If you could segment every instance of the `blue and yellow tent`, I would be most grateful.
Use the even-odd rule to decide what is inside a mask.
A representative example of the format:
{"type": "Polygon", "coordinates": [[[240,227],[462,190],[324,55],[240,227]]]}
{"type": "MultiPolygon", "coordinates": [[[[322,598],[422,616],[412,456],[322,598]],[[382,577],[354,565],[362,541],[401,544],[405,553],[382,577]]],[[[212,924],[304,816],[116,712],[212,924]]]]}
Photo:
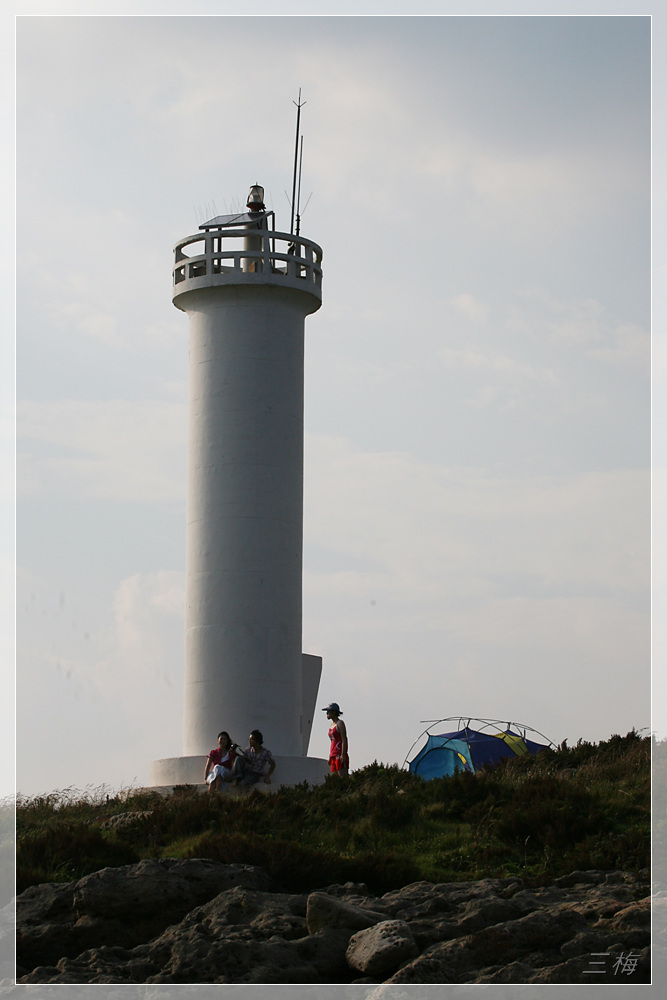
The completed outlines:
{"type": "Polygon", "coordinates": [[[520,724],[496,720],[449,718],[430,724],[413,745],[405,760],[410,772],[426,779],[451,775],[459,771],[475,772],[485,766],[493,765],[503,758],[535,753],[554,744],[535,730],[520,724]],[[432,733],[432,730],[453,722],[458,722],[458,728],[452,731],[432,733]],[[410,760],[410,754],[424,736],[427,741],[410,760]],[[544,742],[529,738],[528,734],[541,738],[544,742]]]}

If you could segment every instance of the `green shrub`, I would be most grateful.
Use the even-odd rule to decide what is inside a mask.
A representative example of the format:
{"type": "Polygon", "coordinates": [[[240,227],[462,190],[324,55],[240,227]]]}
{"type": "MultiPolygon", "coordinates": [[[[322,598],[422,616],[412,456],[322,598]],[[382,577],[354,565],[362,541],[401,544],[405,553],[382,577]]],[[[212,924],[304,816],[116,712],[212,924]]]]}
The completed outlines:
{"type": "MultiPolygon", "coordinates": [[[[260,865],[272,876],[278,889],[304,891],[346,881],[365,882],[378,893],[419,879],[445,881],[517,874],[547,880],[577,868],[644,868],[649,864],[651,741],[634,731],[597,745],[583,741],[531,756],[507,759],[476,774],[461,773],[427,782],[394,765],[374,763],[346,776],[330,776],[323,785],[311,789],[305,784],[266,795],[255,790],[241,797],[203,793],[186,785],[167,798],[150,791],[137,791],[122,798],[98,789],[77,795],[71,790],[18,801],[16,813],[18,891],[35,882],[74,879],[100,868],[159,856],[202,857],[260,865]],[[110,830],[100,828],[104,819],[125,811],[149,811],[147,820],[110,830]]],[[[658,743],[654,752],[665,764],[667,754],[658,743]]]]}
{"type": "Polygon", "coordinates": [[[352,857],[274,837],[253,833],[240,834],[208,833],[189,843],[185,857],[206,857],[226,863],[243,863],[257,865],[271,877],[277,891],[305,892],[331,884],[353,881],[364,881],[375,891],[382,892],[415,879],[419,870],[408,860],[393,853],[378,855],[371,851],[352,857]]]}
{"type": "Polygon", "coordinates": [[[45,881],[70,881],[106,867],[128,864],[140,860],[141,854],[136,848],[121,841],[111,833],[107,834],[98,827],[81,822],[53,822],[25,832],[17,840],[17,893],[32,884],[45,881]]]}

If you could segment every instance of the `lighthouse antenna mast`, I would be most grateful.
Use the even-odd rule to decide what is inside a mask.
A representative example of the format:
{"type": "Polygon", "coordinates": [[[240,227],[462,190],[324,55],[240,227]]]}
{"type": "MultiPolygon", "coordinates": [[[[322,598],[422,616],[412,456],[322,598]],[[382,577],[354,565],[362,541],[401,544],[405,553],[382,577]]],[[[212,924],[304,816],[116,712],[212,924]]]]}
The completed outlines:
{"type": "Polygon", "coordinates": [[[301,102],[301,88],[299,88],[298,102],[293,102],[297,108],[295,149],[294,160],[293,182],[291,206],[291,212],[290,233],[294,235],[294,225],[296,201],[296,193],[297,177],[299,158],[300,110],[307,102],[301,102]]]}
{"type": "Polygon", "coordinates": [[[303,153],[303,134],[301,137],[298,176],[297,196],[296,205],[296,236],[299,236],[300,230],[300,213],[301,181],[303,153]]]}

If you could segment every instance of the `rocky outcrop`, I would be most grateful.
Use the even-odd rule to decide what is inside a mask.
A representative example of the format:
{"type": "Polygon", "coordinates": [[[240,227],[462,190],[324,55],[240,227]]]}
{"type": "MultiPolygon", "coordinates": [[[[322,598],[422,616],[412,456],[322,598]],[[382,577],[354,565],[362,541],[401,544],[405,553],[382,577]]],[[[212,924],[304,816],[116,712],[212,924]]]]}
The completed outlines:
{"type": "Polygon", "coordinates": [[[648,876],[617,872],[576,872],[545,887],[532,888],[517,878],[438,884],[420,882],[374,897],[365,885],[348,883],[308,894],[274,893],[267,875],[252,866],[219,864],[211,861],[162,859],[101,871],[70,884],[33,886],[17,899],[19,983],[365,983],[379,999],[386,984],[447,983],[649,983],[650,910],[648,876]]]}
{"type": "Polygon", "coordinates": [[[408,923],[401,920],[385,920],[365,930],[359,931],[350,938],[346,953],[346,960],[351,968],[359,971],[365,976],[381,980],[403,964],[406,959],[414,958],[419,952],[408,923]]]}
{"type": "Polygon", "coordinates": [[[422,950],[420,955],[384,981],[388,983],[530,983],[650,982],[650,909],[648,873],[641,879],[627,873],[578,872],[555,881],[552,886],[529,890],[518,880],[483,880],[469,885],[472,891],[466,894],[466,884],[428,887],[422,883],[409,888],[408,906],[402,892],[390,895],[392,909],[408,921],[422,950]],[[619,979],[620,968],[613,970],[619,956],[631,957],[619,979]],[[590,964],[595,952],[605,956],[603,967],[590,964]]]}
{"type": "Polygon", "coordinates": [[[192,909],[234,886],[268,890],[271,884],[267,875],[260,869],[244,865],[226,865],[207,860],[154,859],[116,868],[105,868],[73,883],[39,885],[28,888],[17,898],[17,962],[19,967],[32,968],[36,965],[54,965],[61,959],[75,957],[85,950],[103,945],[131,948],[160,934],[166,927],[183,919],[192,909]]]}
{"type": "Polygon", "coordinates": [[[306,916],[308,932],[312,934],[326,927],[342,927],[352,930],[368,928],[377,923],[386,919],[386,915],[364,905],[364,900],[357,902],[345,902],[325,892],[312,892],[308,897],[306,916]]]}

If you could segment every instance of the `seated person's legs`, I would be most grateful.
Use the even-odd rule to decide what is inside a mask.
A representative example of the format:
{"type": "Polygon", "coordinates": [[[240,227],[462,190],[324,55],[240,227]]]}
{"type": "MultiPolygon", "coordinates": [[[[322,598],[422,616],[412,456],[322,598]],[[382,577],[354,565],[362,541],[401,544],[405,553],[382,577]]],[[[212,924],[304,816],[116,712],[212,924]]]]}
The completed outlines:
{"type": "Polygon", "coordinates": [[[222,782],[230,781],[232,774],[231,769],[216,763],[209,773],[206,779],[209,786],[219,789],[222,782]]]}
{"type": "Polygon", "coordinates": [[[208,775],[206,780],[210,785],[216,778],[220,778],[224,781],[230,780],[231,776],[231,770],[225,766],[217,764],[211,770],[208,775]]]}
{"type": "Polygon", "coordinates": [[[238,756],[234,762],[232,770],[232,779],[237,786],[239,784],[248,785],[256,783],[259,779],[260,775],[249,770],[248,764],[245,758],[238,756]]]}

